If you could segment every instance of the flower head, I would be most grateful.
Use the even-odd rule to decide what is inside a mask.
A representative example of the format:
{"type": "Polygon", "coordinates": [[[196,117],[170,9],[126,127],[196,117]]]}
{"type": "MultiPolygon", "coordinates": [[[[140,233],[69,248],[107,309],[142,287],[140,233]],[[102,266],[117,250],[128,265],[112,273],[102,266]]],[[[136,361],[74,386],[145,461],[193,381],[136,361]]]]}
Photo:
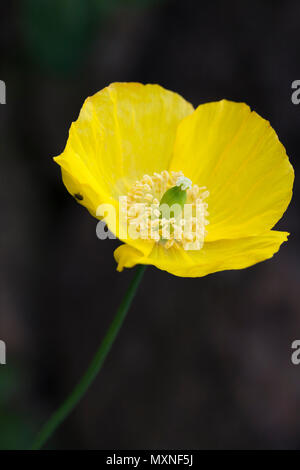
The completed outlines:
{"type": "Polygon", "coordinates": [[[196,277],[223,270],[244,268],[271,257],[287,239],[288,233],[272,230],[285,211],[291,199],[294,173],[283,146],[269,123],[244,104],[225,100],[200,105],[196,110],[180,96],[157,85],[144,85],[136,83],[114,83],[86,100],[77,121],[72,124],[65,150],[55,161],[61,166],[63,180],[69,192],[97,218],[104,216],[109,229],[124,242],[115,252],[118,270],[138,264],[152,264],[175,275],[196,277]],[[102,213],[99,208],[113,207],[113,212],[102,213]]]}

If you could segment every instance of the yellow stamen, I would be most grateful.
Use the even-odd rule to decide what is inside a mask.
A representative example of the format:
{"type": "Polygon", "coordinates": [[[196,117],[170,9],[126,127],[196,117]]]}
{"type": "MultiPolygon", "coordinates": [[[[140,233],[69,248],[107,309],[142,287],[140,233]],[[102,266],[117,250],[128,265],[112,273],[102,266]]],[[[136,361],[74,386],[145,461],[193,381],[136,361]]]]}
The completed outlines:
{"type": "Polygon", "coordinates": [[[176,246],[181,246],[185,249],[201,249],[203,244],[206,233],[205,226],[209,223],[207,219],[208,214],[207,209],[208,205],[205,201],[209,194],[205,187],[201,187],[192,184],[191,180],[185,177],[182,172],[168,172],[166,170],[160,173],[155,173],[151,176],[145,174],[140,181],[136,181],[130,190],[127,196],[127,214],[129,225],[136,227],[136,231],[142,233],[142,238],[154,241],[162,244],[167,249],[176,246]],[[163,218],[160,209],[160,201],[165,193],[171,188],[176,186],[180,187],[182,191],[186,191],[186,201],[179,220],[175,217],[163,218]]]}

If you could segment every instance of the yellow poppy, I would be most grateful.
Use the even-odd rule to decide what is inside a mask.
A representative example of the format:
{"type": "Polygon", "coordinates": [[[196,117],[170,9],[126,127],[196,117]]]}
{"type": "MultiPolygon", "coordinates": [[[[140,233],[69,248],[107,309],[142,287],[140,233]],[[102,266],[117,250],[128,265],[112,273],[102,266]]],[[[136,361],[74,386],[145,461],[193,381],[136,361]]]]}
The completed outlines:
{"type": "Polygon", "coordinates": [[[144,85],[137,83],[114,83],[87,99],[82,107],[78,120],[72,124],[65,150],[55,161],[61,166],[63,181],[69,192],[96,217],[100,218],[98,207],[104,204],[113,206],[115,214],[105,214],[105,221],[109,227],[124,243],[114,251],[119,270],[139,264],[150,264],[179,276],[196,277],[223,270],[244,268],[271,257],[287,239],[288,233],[271,230],[284,213],[291,199],[294,173],[283,146],[269,123],[246,105],[225,100],[201,105],[196,109],[179,95],[156,85],[144,85]],[[179,223],[176,217],[163,217],[159,209],[162,202],[172,200],[176,203],[184,202],[191,205],[190,230],[185,231],[182,238],[175,234],[179,225],[189,225],[183,214],[179,223]],[[137,230],[124,232],[120,216],[121,199],[125,196],[128,227],[137,230]],[[136,204],[143,204],[147,211],[143,213],[143,227],[151,227],[151,236],[144,236],[139,214],[136,210],[136,204]],[[199,206],[202,216],[199,226],[194,213],[199,206]],[[168,226],[170,236],[166,239],[162,234],[163,226],[168,226]],[[139,232],[140,236],[127,236],[139,232]]]}

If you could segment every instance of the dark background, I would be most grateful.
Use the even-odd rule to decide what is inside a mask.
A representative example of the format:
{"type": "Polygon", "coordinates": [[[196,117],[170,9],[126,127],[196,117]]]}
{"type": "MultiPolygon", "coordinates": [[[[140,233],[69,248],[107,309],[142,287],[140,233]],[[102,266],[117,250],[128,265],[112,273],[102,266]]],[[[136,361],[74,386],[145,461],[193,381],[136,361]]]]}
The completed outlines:
{"type": "MultiPolygon", "coordinates": [[[[73,388],[96,350],[133,275],[131,269],[117,274],[113,251],[119,241],[100,242],[95,235],[96,221],[69,196],[61,181],[59,167],[50,159],[63,151],[71,121],[76,119],[84,99],[114,81],[135,81],[156,83],[178,92],[195,105],[223,98],[246,102],[272,124],[286,148],[297,174],[300,143],[300,107],[291,103],[291,82],[300,78],[300,4],[297,0],[280,2],[255,0],[218,2],[150,0],[25,0],[0,3],[0,77],[7,85],[7,105],[0,105],[1,203],[1,291],[0,338],[7,343],[7,365],[0,367],[0,445],[2,449],[27,447],[40,426],[73,388]]],[[[59,449],[151,449],[155,448],[196,449],[300,448],[300,367],[291,364],[291,342],[300,338],[299,199],[297,180],[291,205],[278,227],[291,232],[290,240],[273,259],[245,270],[220,273],[197,279],[178,278],[150,267],[118,339],[93,387],[47,446],[59,449]]]]}

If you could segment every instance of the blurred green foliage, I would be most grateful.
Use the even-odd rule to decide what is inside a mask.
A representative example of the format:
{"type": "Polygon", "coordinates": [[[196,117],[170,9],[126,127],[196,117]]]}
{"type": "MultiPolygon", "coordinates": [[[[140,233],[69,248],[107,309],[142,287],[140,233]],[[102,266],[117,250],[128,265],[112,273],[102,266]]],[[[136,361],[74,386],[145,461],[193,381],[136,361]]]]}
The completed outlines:
{"type": "Polygon", "coordinates": [[[103,25],[105,21],[117,8],[126,6],[143,7],[155,2],[155,0],[22,0],[22,14],[23,36],[25,47],[30,60],[46,71],[52,71],[56,73],[67,74],[72,72],[81,64],[96,33],[103,25]]]}
{"type": "Polygon", "coordinates": [[[0,394],[0,421],[1,425],[0,438],[0,450],[27,449],[33,438],[34,432],[34,427],[29,416],[25,416],[22,410],[23,406],[21,403],[16,405],[15,401],[17,396],[20,396],[20,387],[24,382],[22,374],[20,370],[12,366],[6,365],[1,367],[0,394]]]}

